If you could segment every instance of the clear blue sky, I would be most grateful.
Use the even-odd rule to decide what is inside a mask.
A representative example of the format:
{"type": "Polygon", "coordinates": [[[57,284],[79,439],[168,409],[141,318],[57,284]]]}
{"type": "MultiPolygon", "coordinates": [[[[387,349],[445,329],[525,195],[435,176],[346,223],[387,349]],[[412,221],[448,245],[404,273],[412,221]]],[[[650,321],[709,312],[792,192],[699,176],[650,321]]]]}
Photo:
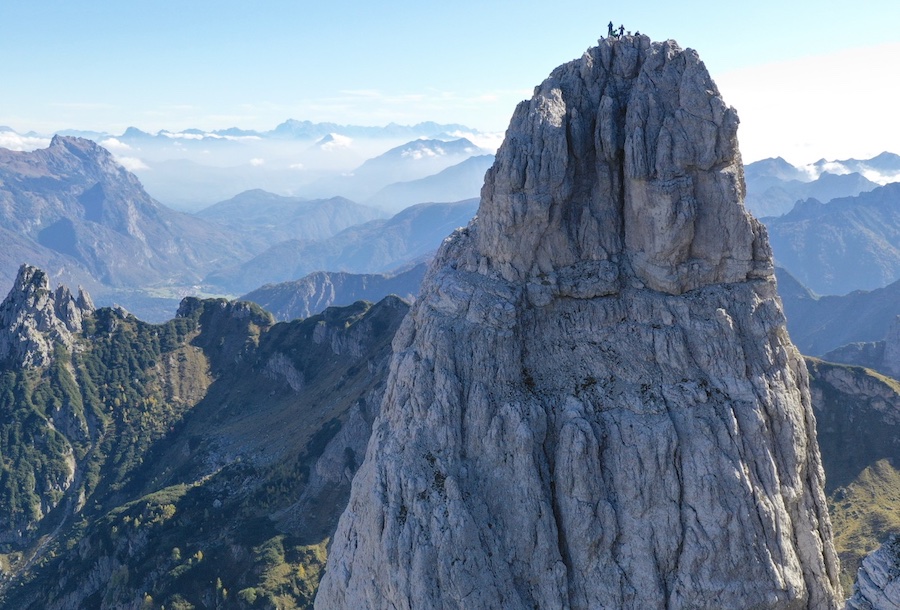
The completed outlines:
{"type": "MultiPolygon", "coordinates": [[[[807,74],[806,63],[818,57],[886,45],[892,50],[900,41],[900,4],[897,0],[796,2],[764,0],[740,3],[705,0],[675,0],[642,2],[461,0],[438,2],[387,0],[381,2],[331,1],[130,0],[121,2],[42,0],[0,1],[0,125],[46,133],[70,127],[119,133],[131,124],[145,130],[237,127],[265,130],[288,118],[375,125],[392,121],[409,124],[425,120],[462,123],[477,129],[503,131],[515,105],[557,65],[575,58],[605,34],[609,20],[657,39],[674,38],[683,46],[697,49],[729,102],[737,107],[747,130],[754,125],[741,108],[742,95],[765,90],[772,83],[754,84],[774,71],[752,69],[775,64],[807,74]]],[[[842,73],[822,84],[823,97],[842,88],[842,73]]],[[[884,81],[896,81],[896,64],[885,58],[884,81]]],[[[865,97],[887,95],[878,84],[865,97]]],[[[777,89],[764,97],[777,99],[777,89]]]]}

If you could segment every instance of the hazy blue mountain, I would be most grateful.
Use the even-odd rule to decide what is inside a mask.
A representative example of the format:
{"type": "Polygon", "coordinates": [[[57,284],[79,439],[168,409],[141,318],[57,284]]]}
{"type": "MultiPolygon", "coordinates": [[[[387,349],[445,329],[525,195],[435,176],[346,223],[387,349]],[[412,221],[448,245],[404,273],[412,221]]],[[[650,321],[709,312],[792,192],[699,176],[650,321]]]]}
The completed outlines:
{"type": "Polygon", "coordinates": [[[865,160],[849,159],[833,161],[829,161],[822,159],[813,164],[813,167],[821,171],[833,171],[836,167],[842,171],[857,172],[864,174],[875,175],[894,175],[900,179],[900,155],[890,152],[885,151],[870,159],[865,160]]]}
{"type": "Polygon", "coordinates": [[[853,196],[869,191],[880,185],[900,181],[900,155],[885,152],[873,158],[864,160],[851,159],[832,161],[822,159],[814,163],[798,167],[791,164],[781,157],[764,159],[745,165],[745,179],[747,190],[745,204],[756,217],[779,216],[789,211],[797,201],[813,198],[825,203],[835,198],[853,196]]]}
{"type": "Polygon", "coordinates": [[[789,211],[797,201],[813,198],[826,203],[834,198],[852,196],[877,188],[878,184],[855,172],[843,174],[824,172],[811,181],[808,174],[779,158],[764,160],[748,165],[745,180],[747,187],[745,205],[756,217],[779,216],[789,211]]]}
{"type": "Polygon", "coordinates": [[[290,239],[313,241],[325,239],[349,227],[382,217],[384,212],[338,197],[322,200],[309,200],[298,197],[285,197],[258,189],[253,189],[204,209],[196,214],[200,218],[218,223],[251,244],[257,253],[276,243],[290,239]]]}
{"type": "Polygon", "coordinates": [[[389,219],[376,220],[349,228],[325,240],[311,243],[292,240],[279,243],[245,263],[212,273],[205,278],[206,283],[226,293],[240,294],[248,292],[268,283],[277,283],[294,280],[310,273],[324,269],[354,273],[385,273],[411,262],[417,262],[436,250],[445,237],[458,227],[467,225],[476,212],[480,200],[472,199],[459,202],[419,204],[406,209],[389,219]]]}
{"type": "MultiPolygon", "coordinates": [[[[193,128],[176,131],[162,129],[152,134],[132,126],[120,134],[78,132],[110,150],[124,167],[138,175],[150,195],[166,205],[179,210],[194,212],[252,189],[262,189],[284,196],[300,196],[315,199],[341,195],[360,203],[388,184],[418,179],[436,173],[473,155],[492,152],[499,143],[499,134],[485,134],[461,125],[427,122],[411,126],[392,124],[372,127],[290,120],[269,131],[242,129],[238,127],[209,131],[193,128]],[[367,166],[361,179],[351,175],[365,163],[401,146],[408,149],[417,139],[447,143],[441,147],[409,153],[433,157],[413,164],[409,158],[390,159],[381,169],[374,168],[366,178],[367,166]],[[453,142],[464,137],[488,147],[462,155],[453,150],[453,142]]],[[[0,132],[0,145],[16,150],[31,150],[48,145],[51,137],[39,134],[22,135],[4,127],[0,132]]],[[[443,202],[464,197],[441,196],[443,202]]]]}
{"type": "Polygon", "coordinates": [[[781,157],[776,157],[761,160],[744,165],[745,179],[749,188],[751,184],[755,187],[763,189],[786,182],[808,180],[809,176],[800,169],[791,164],[781,157]]]}
{"type": "MultiPolygon", "coordinates": [[[[381,189],[393,183],[413,181],[430,176],[477,155],[481,155],[485,152],[467,139],[461,138],[453,141],[433,140],[415,140],[393,148],[373,158],[369,159],[352,171],[339,175],[318,180],[304,187],[303,192],[312,196],[323,197],[339,195],[355,201],[366,201],[381,189]]],[[[444,202],[448,199],[441,197],[444,202]]]]}
{"type": "Polygon", "coordinates": [[[411,268],[394,274],[357,274],[342,272],[315,272],[295,281],[266,285],[245,295],[240,299],[256,303],[282,321],[304,318],[317,314],[329,307],[348,305],[360,300],[376,302],[391,294],[410,302],[414,301],[427,268],[427,263],[419,263],[411,268]]]}
{"type": "MultiPolygon", "coordinates": [[[[268,189],[272,188],[274,180],[262,179],[262,171],[252,167],[219,167],[206,165],[187,159],[172,159],[157,161],[142,161],[143,166],[134,170],[146,188],[158,200],[175,209],[188,212],[196,212],[245,191],[257,188],[261,182],[265,182],[268,189]]],[[[287,176],[287,182],[293,176],[287,176]]]]}
{"type": "Polygon", "coordinates": [[[817,296],[784,269],[776,268],[778,290],[783,302],[789,332],[792,340],[802,353],[812,356],[820,356],[834,349],[850,343],[879,341],[884,339],[893,320],[900,312],[900,280],[885,287],[867,291],[855,291],[846,295],[817,296]]]}
{"type": "Polygon", "coordinates": [[[456,131],[471,132],[470,128],[457,124],[440,124],[432,122],[424,122],[410,126],[399,125],[394,123],[376,127],[368,126],[342,125],[334,123],[315,123],[310,121],[289,119],[264,134],[268,136],[285,137],[300,139],[316,139],[331,134],[339,134],[356,138],[431,138],[443,133],[456,131]]]}
{"type": "Polygon", "coordinates": [[[494,155],[478,155],[469,158],[436,174],[412,181],[394,183],[383,188],[366,201],[367,204],[395,212],[416,203],[442,201],[456,201],[479,196],[480,190],[484,183],[484,175],[493,163],[494,155]]]}
{"type": "Polygon", "coordinates": [[[98,303],[125,302],[139,310],[141,294],[159,297],[166,292],[177,299],[208,272],[246,258],[251,252],[220,227],[195,217],[179,213],[160,205],[145,192],[137,178],[117,163],[108,151],[89,140],[56,136],[48,148],[25,153],[0,149],[0,228],[16,236],[4,241],[2,278],[12,277],[21,263],[42,263],[55,278],[73,278],[92,290],[98,303]],[[34,254],[36,260],[20,260],[34,254]]]}
{"type": "Polygon", "coordinates": [[[813,199],[797,203],[789,213],[780,217],[763,219],[767,227],[776,264],[786,269],[803,284],[818,294],[844,294],[856,290],[871,290],[882,287],[900,278],[900,183],[886,185],[855,197],[837,198],[826,204],[813,199]]]}

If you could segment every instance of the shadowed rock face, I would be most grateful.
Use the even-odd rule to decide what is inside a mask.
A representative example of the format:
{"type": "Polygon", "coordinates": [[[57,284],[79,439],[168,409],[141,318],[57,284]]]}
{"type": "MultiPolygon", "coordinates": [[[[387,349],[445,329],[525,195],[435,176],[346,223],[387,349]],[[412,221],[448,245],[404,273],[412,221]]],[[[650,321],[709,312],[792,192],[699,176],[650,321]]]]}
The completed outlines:
{"type": "Polygon", "coordinates": [[[419,298],[396,336],[388,389],[347,509],[340,520],[316,608],[752,608],[759,609],[836,608],[841,595],[805,366],[786,334],[764,229],[745,212],[735,110],[725,107],[696,52],[642,37],[603,40],[578,60],[560,67],[517,109],[482,192],[478,218],[445,242],[423,284],[419,298]]]}

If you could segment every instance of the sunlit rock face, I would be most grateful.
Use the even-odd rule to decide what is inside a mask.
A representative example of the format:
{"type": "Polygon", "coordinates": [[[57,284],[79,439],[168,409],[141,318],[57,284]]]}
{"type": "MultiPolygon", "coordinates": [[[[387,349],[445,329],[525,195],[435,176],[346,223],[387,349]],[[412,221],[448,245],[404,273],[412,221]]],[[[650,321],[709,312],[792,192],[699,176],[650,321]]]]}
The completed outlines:
{"type": "Polygon", "coordinates": [[[48,276],[38,268],[22,264],[10,293],[0,305],[0,362],[11,361],[21,367],[40,367],[49,364],[54,352],[54,346],[58,344],[70,350],[75,343],[76,335],[82,331],[83,318],[93,312],[94,306],[90,296],[82,289],[76,298],[67,287],[61,285],[55,291],[51,291],[48,276]]]}
{"type": "Polygon", "coordinates": [[[316,608],[769,609],[837,609],[841,595],[805,365],[786,334],[765,231],[744,209],[736,113],[725,105],[696,52],[641,37],[602,40],[579,59],[560,67],[516,110],[494,165],[488,172],[477,219],[445,241],[424,282],[421,294],[396,336],[388,389],[348,506],[340,520],[316,608]]]}
{"type": "Polygon", "coordinates": [[[900,610],[900,537],[894,535],[880,547],[865,558],[858,572],[852,597],[847,601],[846,610],[900,610]]]}

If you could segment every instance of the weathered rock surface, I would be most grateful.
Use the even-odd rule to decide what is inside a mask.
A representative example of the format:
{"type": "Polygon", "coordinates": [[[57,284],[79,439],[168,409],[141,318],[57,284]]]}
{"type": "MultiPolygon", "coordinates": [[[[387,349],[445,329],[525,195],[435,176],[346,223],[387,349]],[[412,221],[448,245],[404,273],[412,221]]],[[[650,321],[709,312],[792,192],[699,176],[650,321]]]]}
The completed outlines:
{"type": "Polygon", "coordinates": [[[20,268],[13,287],[7,297],[0,305],[0,361],[11,359],[22,366],[39,367],[49,364],[55,344],[60,344],[71,350],[75,342],[75,334],[81,332],[83,318],[95,309],[88,294],[80,289],[77,298],[64,286],[59,286],[55,291],[51,291],[48,276],[40,269],[23,264],[20,268]]]}
{"type": "Polygon", "coordinates": [[[736,112],[724,104],[696,52],[641,37],[602,41],[580,59],[560,67],[517,108],[482,192],[478,218],[445,242],[423,284],[419,299],[397,333],[386,395],[347,507],[340,521],[316,603],[317,608],[686,608],[837,609],[841,594],[804,362],[787,337],[772,275],[772,261],[764,229],[744,211],[736,112]]]}
{"type": "Polygon", "coordinates": [[[900,610],[900,536],[893,536],[878,549],[866,557],[858,573],[853,595],[847,602],[846,610],[900,610]]]}

